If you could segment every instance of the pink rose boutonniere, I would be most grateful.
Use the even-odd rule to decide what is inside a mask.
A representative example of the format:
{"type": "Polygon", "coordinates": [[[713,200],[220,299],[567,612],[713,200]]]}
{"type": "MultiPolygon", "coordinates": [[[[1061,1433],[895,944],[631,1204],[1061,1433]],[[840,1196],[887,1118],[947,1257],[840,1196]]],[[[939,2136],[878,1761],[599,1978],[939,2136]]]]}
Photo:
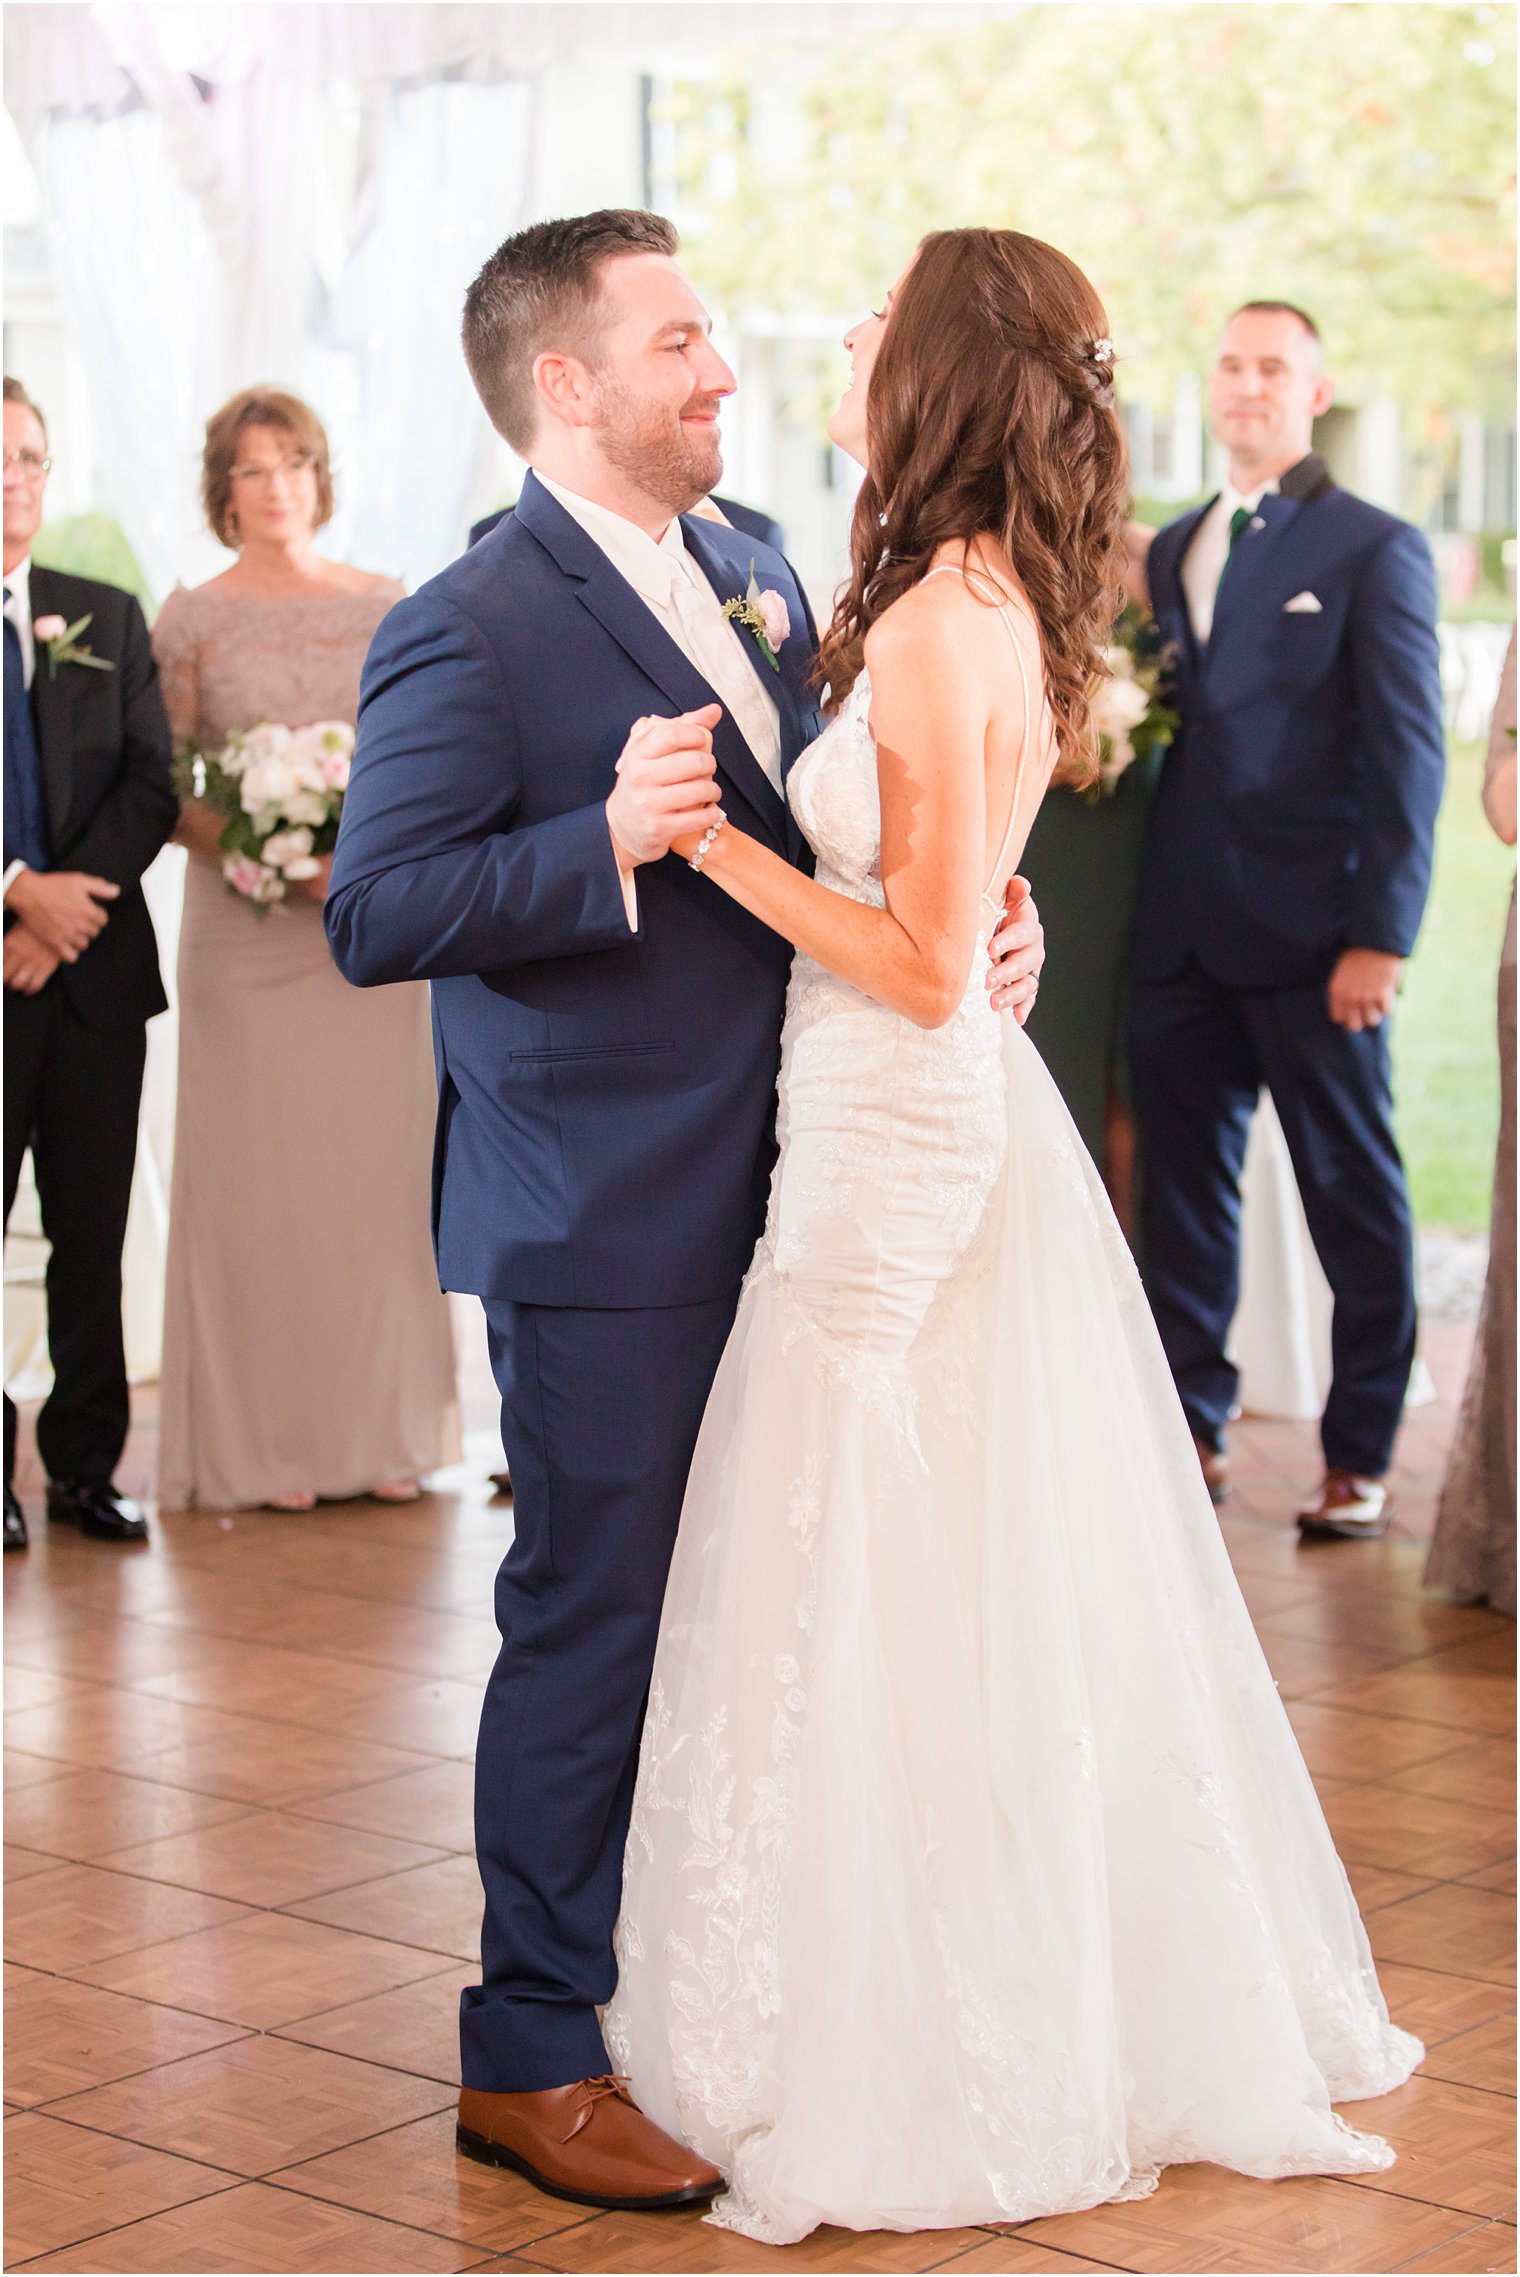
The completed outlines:
{"type": "Polygon", "coordinates": [[[70,625],[60,614],[44,614],[33,621],[33,638],[47,652],[49,681],[54,680],[60,665],[75,664],[102,671],[113,671],[113,661],[96,656],[90,648],[81,644],[80,637],[92,622],[92,611],[70,625]]]}
{"type": "Polygon", "coordinates": [[[759,588],[753,558],[745,596],[728,599],[722,606],[722,617],[741,626],[753,636],[762,656],[774,672],[780,670],[779,649],[792,632],[786,601],[777,590],[759,588]]]}

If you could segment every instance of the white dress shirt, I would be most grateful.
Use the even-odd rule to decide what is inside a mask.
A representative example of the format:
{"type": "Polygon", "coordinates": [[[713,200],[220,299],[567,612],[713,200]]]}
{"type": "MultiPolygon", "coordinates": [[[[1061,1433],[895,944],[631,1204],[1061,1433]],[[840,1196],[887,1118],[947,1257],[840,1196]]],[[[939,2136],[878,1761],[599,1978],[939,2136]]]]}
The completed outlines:
{"type": "Polygon", "coordinates": [[[742,651],[742,642],[754,636],[738,631],[722,614],[722,602],[686,549],[681,522],[673,517],[659,542],[621,515],[573,493],[540,473],[538,480],[591,537],[713,689],[778,795],[783,795],[779,707],[742,651]]]}
{"type": "MultiPolygon", "coordinates": [[[[32,564],[28,554],[4,579],[3,615],[16,626],[20,646],[25,687],[30,690],[35,670],[35,645],[29,583],[32,564]]],[[[5,867],[0,883],[0,900],[7,896],[14,878],[28,865],[17,859],[5,867]]]]}
{"type": "Polygon", "coordinates": [[[1230,554],[1229,531],[1233,513],[1243,508],[1254,516],[1264,495],[1278,492],[1281,484],[1275,478],[1254,491],[1241,494],[1229,481],[1200,521],[1182,562],[1181,579],[1195,637],[1200,645],[1206,643],[1211,632],[1218,588],[1230,554]]]}

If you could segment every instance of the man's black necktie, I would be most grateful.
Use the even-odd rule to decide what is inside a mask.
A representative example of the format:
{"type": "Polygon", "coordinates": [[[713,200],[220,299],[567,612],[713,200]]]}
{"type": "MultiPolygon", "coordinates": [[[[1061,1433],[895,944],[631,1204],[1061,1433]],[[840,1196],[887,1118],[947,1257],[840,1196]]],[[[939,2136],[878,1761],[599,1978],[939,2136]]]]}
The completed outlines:
{"type": "Polygon", "coordinates": [[[3,630],[4,664],[4,858],[7,865],[18,859],[39,870],[49,867],[50,853],[40,766],[17,626],[7,614],[3,630]]]}

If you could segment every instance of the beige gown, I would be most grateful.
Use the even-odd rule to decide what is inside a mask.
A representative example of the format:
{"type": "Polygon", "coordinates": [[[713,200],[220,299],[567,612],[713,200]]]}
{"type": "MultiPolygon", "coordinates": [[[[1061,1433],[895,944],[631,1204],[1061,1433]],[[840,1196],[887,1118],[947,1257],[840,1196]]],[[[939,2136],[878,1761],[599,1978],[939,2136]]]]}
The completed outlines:
{"type": "MultiPolygon", "coordinates": [[[[304,1489],[334,1499],[459,1459],[452,1324],[433,1266],[427,1218],[435,1092],[425,986],[351,989],[330,960],[318,904],[302,895],[264,913],[231,891],[210,861],[190,856],[179,950],[179,1062],[161,1399],[160,1502],[166,1507],[235,1508],[304,1489]]],[[[355,717],[361,668],[373,632],[402,589],[389,585],[304,598],[259,598],[209,586],[171,594],[153,636],[174,736],[213,749],[235,728],[355,717]]]]}
{"type": "MultiPolygon", "coordinates": [[[[1499,969],[1498,1036],[1501,1082],[1501,1116],[1496,1155],[1488,1273],[1459,1422],[1441,1498],[1425,1583],[1462,1603],[1486,1601],[1494,1610],[1514,1616],[1516,1605],[1516,904],[1512,893],[1499,969]]],[[[1484,804],[1496,832],[1512,844],[1515,830],[1516,642],[1512,634],[1493,723],[1485,777],[1484,804]]]]}

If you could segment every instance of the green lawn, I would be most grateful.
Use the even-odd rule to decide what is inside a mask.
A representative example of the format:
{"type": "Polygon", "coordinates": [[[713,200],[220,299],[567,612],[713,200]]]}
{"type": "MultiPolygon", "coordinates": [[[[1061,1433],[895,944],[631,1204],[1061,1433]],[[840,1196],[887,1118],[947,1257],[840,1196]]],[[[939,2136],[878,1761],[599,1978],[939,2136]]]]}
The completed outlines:
{"type": "Polygon", "coordinates": [[[1472,745],[1451,748],[1448,787],[1438,826],[1433,891],[1394,1027],[1396,1116],[1419,1224],[1459,1231],[1484,1231],[1488,1224],[1498,1104],[1498,1077],[1495,1035],[1495,978],[1516,855],[1493,836],[1479,802],[1483,751],[1472,745]]]}

